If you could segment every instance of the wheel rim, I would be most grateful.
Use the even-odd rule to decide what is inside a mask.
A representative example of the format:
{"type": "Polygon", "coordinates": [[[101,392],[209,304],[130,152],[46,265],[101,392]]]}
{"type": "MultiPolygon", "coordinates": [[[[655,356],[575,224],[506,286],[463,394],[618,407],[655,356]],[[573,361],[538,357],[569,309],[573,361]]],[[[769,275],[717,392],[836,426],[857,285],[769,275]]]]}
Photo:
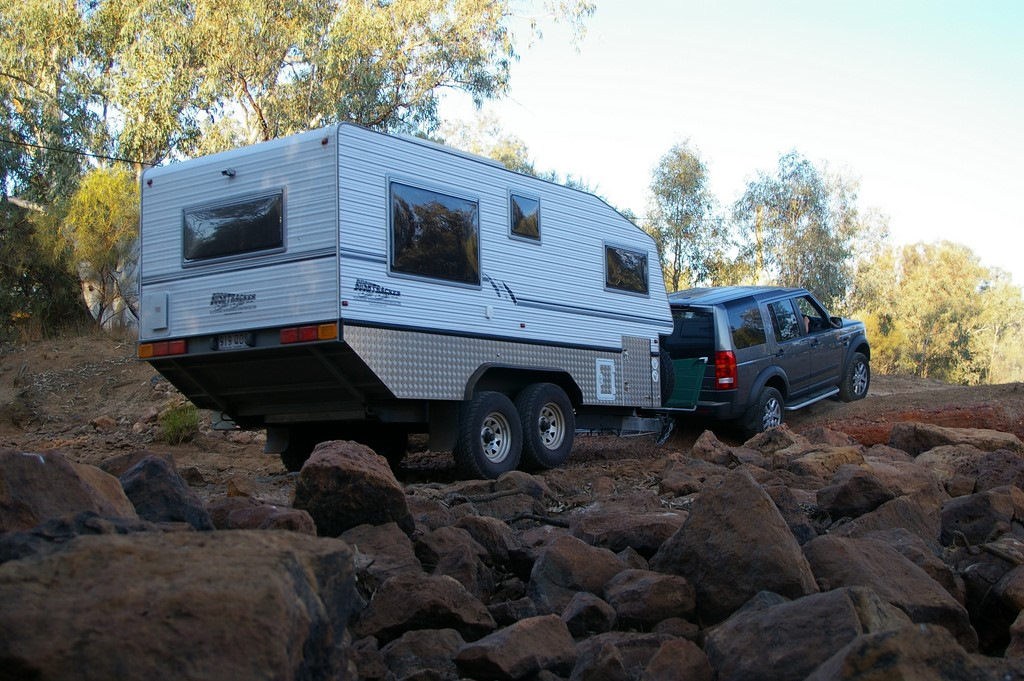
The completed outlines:
{"type": "Polygon", "coordinates": [[[859,396],[864,394],[866,392],[868,383],[868,369],[866,363],[860,361],[855,367],[854,373],[852,379],[853,393],[859,396]]]}
{"type": "Polygon", "coordinates": [[[780,425],[782,421],[782,412],[781,405],[778,399],[774,397],[770,397],[765,404],[763,415],[763,429],[766,430],[780,425]]]}
{"type": "Polygon", "coordinates": [[[508,457],[511,446],[510,422],[501,413],[491,412],[483,421],[480,434],[483,454],[492,463],[501,463],[508,457]]]}
{"type": "Polygon", "coordinates": [[[540,440],[545,448],[552,450],[559,448],[565,437],[565,431],[566,427],[564,415],[560,407],[552,402],[548,402],[539,410],[538,425],[540,440]]]}

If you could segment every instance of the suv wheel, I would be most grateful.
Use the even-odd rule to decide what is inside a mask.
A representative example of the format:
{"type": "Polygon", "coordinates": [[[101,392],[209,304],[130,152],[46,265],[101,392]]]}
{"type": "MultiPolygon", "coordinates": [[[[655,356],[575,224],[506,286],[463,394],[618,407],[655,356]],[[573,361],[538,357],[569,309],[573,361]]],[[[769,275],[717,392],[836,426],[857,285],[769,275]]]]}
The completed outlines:
{"type": "Polygon", "coordinates": [[[865,355],[861,353],[854,353],[847,366],[840,387],[840,399],[845,402],[863,399],[867,394],[870,383],[870,369],[868,361],[865,355]]]}
{"type": "Polygon", "coordinates": [[[784,399],[779,391],[775,388],[766,385],[761,391],[757,399],[748,409],[743,419],[742,426],[747,435],[752,436],[782,424],[783,420],[784,399]]]}

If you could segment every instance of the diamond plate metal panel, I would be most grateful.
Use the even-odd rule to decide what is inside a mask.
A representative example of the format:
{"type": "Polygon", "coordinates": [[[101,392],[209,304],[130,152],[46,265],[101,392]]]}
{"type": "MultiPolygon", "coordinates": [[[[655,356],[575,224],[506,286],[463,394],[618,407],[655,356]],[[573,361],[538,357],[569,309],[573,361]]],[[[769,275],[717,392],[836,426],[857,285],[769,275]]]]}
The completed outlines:
{"type": "Polygon", "coordinates": [[[497,366],[544,370],[560,370],[569,373],[582,391],[585,404],[620,406],[653,407],[652,394],[650,340],[642,338],[624,338],[626,350],[622,353],[509,342],[420,332],[345,325],[343,338],[385,385],[400,399],[463,400],[468,382],[481,367],[497,366]],[[598,397],[599,365],[614,361],[614,398],[608,399],[608,394],[598,397]]]}

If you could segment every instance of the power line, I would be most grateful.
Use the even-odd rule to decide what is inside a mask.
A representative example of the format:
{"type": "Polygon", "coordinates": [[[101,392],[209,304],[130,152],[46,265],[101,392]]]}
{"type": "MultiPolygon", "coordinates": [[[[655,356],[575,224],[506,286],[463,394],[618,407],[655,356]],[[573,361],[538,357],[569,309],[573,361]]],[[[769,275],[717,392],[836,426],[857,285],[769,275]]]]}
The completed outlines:
{"type": "Polygon", "coordinates": [[[8,143],[12,145],[26,147],[71,154],[79,156],[101,159],[148,166],[154,166],[155,164],[117,157],[110,156],[77,150],[37,144],[3,138],[0,138],[0,142],[8,143]]]}

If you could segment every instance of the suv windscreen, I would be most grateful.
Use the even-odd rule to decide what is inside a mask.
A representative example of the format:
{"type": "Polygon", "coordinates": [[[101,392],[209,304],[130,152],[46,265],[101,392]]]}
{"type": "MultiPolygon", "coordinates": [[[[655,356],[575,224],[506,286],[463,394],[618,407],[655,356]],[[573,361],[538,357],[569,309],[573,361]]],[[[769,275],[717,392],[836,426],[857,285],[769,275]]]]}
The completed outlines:
{"type": "Polygon", "coordinates": [[[740,350],[746,348],[766,344],[766,338],[764,322],[757,304],[753,299],[747,298],[727,304],[726,308],[728,312],[730,330],[732,335],[734,350],[740,350]]]}

